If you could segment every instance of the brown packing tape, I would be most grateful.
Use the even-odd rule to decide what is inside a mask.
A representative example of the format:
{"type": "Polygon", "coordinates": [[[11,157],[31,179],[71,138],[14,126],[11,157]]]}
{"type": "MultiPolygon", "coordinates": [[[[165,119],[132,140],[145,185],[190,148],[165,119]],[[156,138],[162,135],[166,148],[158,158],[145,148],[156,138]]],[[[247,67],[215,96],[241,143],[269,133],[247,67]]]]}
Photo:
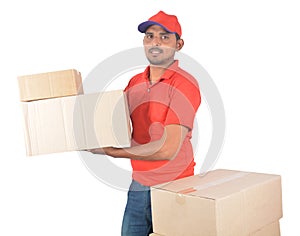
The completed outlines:
{"type": "Polygon", "coordinates": [[[250,174],[251,173],[245,172],[240,172],[236,173],[231,174],[233,175],[227,176],[225,177],[217,180],[206,183],[207,184],[199,185],[195,186],[186,188],[182,190],[178,191],[178,193],[183,194],[188,194],[192,193],[196,191],[202,190],[215,186],[238,179],[250,174]]]}
{"type": "Polygon", "coordinates": [[[198,190],[193,187],[191,187],[189,188],[178,191],[178,193],[183,194],[187,194],[198,190]]]}

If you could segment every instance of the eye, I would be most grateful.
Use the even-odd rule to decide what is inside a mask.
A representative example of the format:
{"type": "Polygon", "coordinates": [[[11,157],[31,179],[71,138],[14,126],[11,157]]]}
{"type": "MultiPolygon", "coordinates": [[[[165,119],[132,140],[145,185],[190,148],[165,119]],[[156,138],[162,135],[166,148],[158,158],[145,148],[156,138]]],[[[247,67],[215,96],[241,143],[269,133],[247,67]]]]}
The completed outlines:
{"type": "Polygon", "coordinates": [[[170,36],[166,34],[165,35],[161,35],[160,39],[161,39],[162,42],[168,43],[170,39],[170,36]]]}
{"type": "Polygon", "coordinates": [[[152,39],[153,37],[153,35],[151,34],[146,34],[145,37],[147,39],[152,39]]]}

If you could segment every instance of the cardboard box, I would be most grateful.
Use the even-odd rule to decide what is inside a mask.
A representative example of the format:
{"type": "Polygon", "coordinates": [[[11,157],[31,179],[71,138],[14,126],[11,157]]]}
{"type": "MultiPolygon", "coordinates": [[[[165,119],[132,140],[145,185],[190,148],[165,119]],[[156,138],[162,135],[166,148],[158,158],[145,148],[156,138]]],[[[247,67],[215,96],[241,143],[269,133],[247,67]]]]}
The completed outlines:
{"type": "Polygon", "coordinates": [[[251,236],[279,236],[281,235],[280,230],[280,225],[279,221],[275,221],[277,222],[274,222],[266,226],[265,226],[252,234],[249,235],[251,236]]]}
{"type": "Polygon", "coordinates": [[[281,176],[275,175],[220,169],[208,172],[205,176],[197,175],[181,179],[160,185],[154,186],[151,189],[153,228],[156,233],[167,236],[171,235],[174,236],[185,235],[192,236],[196,235],[215,236],[248,236],[266,226],[279,220],[282,216],[281,176]]]}
{"type": "MultiPolygon", "coordinates": [[[[265,226],[259,230],[255,232],[250,234],[249,236],[280,236],[280,226],[279,221],[277,221],[265,226]]],[[[163,236],[155,233],[153,233],[148,236],[163,236]]],[[[183,234],[183,236],[185,235],[189,235],[187,234],[183,234]]],[[[163,235],[166,236],[168,235],[163,235]]]]}
{"type": "Polygon", "coordinates": [[[126,98],[122,90],[114,91],[56,98],[21,103],[23,108],[26,146],[27,156],[42,154],[89,149],[109,146],[122,147],[126,147],[130,146],[131,133],[130,132],[130,121],[126,98]]]}
{"type": "Polygon", "coordinates": [[[68,70],[64,70],[30,75],[18,76],[18,81],[21,101],[30,101],[51,98],[69,96],[83,94],[82,82],[81,73],[73,69],[68,70]]]}

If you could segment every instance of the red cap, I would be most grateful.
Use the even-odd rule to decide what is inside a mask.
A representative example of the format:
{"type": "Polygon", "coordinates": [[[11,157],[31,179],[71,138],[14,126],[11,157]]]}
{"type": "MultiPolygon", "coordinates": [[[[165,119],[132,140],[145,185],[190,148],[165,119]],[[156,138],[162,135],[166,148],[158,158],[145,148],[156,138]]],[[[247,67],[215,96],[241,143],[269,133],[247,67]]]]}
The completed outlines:
{"type": "Polygon", "coordinates": [[[181,37],[182,32],[181,29],[180,23],[178,21],[177,17],[174,15],[169,15],[162,11],[159,11],[157,14],[149,18],[149,20],[142,23],[138,26],[138,30],[142,33],[145,33],[148,27],[152,25],[157,25],[161,27],[165,30],[170,33],[176,33],[181,37]]]}

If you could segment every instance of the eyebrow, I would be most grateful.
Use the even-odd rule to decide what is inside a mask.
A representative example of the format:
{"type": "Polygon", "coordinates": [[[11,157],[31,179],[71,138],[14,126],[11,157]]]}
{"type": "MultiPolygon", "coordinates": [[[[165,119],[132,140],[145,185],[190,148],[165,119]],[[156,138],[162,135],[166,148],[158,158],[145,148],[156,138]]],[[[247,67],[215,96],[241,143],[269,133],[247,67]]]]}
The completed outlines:
{"type": "MultiPolygon", "coordinates": [[[[163,35],[170,35],[173,33],[165,32],[161,32],[158,34],[163,35]]],[[[146,35],[154,34],[154,32],[145,32],[146,35]]]]}

